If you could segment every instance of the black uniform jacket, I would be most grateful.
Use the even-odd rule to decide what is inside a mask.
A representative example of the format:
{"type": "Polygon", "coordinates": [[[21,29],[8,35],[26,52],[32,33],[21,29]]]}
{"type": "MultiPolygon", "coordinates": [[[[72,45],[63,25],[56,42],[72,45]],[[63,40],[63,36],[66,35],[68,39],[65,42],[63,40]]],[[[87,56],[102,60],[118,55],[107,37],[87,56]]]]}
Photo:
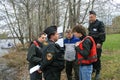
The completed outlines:
{"type": "Polygon", "coordinates": [[[89,29],[88,27],[89,35],[90,37],[91,35],[94,39],[97,45],[97,43],[98,43],[102,44],[105,40],[106,36],[105,35],[105,28],[104,23],[98,20],[97,20],[94,22],[89,24],[89,29]]]}
{"type": "Polygon", "coordinates": [[[37,65],[41,65],[42,55],[42,51],[41,50],[42,46],[42,42],[41,44],[38,40],[37,43],[38,43],[40,48],[36,47],[36,45],[32,42],[30,47],[28,51],[27,58],[27,59],[29,62],[29,68],[31,68],[37,65]]]}
{"type": "Polygon", "coordinates": [[[54,42],[50,40],[49,41],[48,39],[47,44],[45,44],[42,50],[43,52],[43,58],[42,56],[43,61],[42,59],[41,69],[43,72],[47,71],[51,71],[49,70],[54,71],[61,71],[64,67],[64,50],[62,50],[62,49],[59,45],[54,42]]]}

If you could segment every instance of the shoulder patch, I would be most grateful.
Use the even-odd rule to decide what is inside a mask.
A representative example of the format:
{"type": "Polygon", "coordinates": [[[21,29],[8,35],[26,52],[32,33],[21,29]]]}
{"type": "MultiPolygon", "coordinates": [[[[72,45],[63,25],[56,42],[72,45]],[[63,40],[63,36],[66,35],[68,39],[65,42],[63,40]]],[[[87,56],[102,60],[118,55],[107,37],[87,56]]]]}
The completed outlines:
{"type": "Polygon", "coordinates": [[[47,57],[46,55],[47,60],[51,60],[53,58],[53,54],[51,53],[47,53],[47,57]]]}

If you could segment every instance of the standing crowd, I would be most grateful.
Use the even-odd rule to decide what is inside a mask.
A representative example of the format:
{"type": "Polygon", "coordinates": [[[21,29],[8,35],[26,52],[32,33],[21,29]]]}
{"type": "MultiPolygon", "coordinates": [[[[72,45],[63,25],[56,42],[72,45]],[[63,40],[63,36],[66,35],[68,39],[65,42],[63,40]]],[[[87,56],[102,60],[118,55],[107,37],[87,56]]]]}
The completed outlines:
{"type": "Polygon", "coordinates": [[[27,59],[29,63],[29,70],[37,65],[41,66],[39,68],[39,69],[34,72],[30,74],[30,80],[60,80],[62,70],[65,68],[67,79],[68,80],[92,80],[92,73],[95,73],[94,80],[100,80],[101,62],[100,57],[101,59],[102,47],[103,43],[105,40],[105,27],[103,22],[96,19],[96,14],[94,11],[90,11],[89,14],[89,25],[88,30],[89,32],[87,36],[86,29],[81,25],[76,25],[72,28],[74,29],[67,29],[65,32],[64,47],[60,47],[57,43],[54,43],[59,39],[59,35],[57,31],[57,26],[51,26],[45,29],[38,37],[38,39],[30,43],[30,45],[27,56],[27,59]],[[74,73],[73,71],[74,69],[74,73]]]}

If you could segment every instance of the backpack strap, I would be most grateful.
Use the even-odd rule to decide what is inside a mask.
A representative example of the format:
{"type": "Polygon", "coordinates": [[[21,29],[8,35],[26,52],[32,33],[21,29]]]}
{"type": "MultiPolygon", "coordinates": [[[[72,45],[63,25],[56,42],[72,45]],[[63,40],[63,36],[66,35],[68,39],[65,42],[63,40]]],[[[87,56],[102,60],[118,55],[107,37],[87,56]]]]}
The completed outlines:
{"type": "Polygon", "coordinates": [[[88,38],[91,39],[91,36],[86,36],[84,39],[84,40],[88,38]]]}
{"type": "Polygon", "coordinates": [[[39,49],[41,49],[40,46],[37,41],[33,41],[33,44],[39,49]]]}

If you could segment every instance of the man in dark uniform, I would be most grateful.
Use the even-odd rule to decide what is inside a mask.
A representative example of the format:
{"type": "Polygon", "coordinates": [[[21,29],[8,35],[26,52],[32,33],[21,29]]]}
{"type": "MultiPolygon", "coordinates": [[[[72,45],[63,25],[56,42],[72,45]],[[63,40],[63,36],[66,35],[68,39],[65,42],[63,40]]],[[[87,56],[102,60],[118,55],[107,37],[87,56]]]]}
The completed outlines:
{"type": "Polygon", "coordinates": [[[61,71],[63,70],[64,66],[64,58],[63,54],[64,56],[64,51],[62,49],[59,45],[55,43],[58,39],[59,38],[59,34],[57,32],[57,27],[55,26],[51,26],[47,28],[47,30],[46,28],[44,32],[47,34],[48,40],[44,45],[43,50],[43,55],[42,59],[43,58],[41,66],[41,69],[44,74],[44,76],[45,80],[60,80],[61,71]]]}
{"type": "MultiPolygon", "coordinates": [[[[29,62],[29,69],[30,69],[37,65],[41,65],[41,62],[42,58],[41,60],[42,56],[42,50],[41,52],[42,44],[45,40],[46,42],[46,34],[45,33],[41,33],[38,38],[38,40],[34,40],[31,44],[29,50],[28,49],[27,59],[29,62]]],[[[42,75],[41,71],[37,70],[39,71],[35,71],[34,73],[30,74],[30,80],[42,80],[42,75]]]]}
{"type": "Polygon", "coordinates": [[[105,40],[105,28],[104,23],[96,19],[96,13],[94,11],[90,11],[89,14],[89,26],[88,30],[89,32],[89,36],[92,36],[94,39],[97,46],[97,55],[98,59],[97,62],[93,63],[93,70],[94,68],[93,72],[96,72],[95,79],[95,80],[99,80],[100,78],[101,63],[100,56],[101,58],[102,49],[102,45],[105,40]]]}

